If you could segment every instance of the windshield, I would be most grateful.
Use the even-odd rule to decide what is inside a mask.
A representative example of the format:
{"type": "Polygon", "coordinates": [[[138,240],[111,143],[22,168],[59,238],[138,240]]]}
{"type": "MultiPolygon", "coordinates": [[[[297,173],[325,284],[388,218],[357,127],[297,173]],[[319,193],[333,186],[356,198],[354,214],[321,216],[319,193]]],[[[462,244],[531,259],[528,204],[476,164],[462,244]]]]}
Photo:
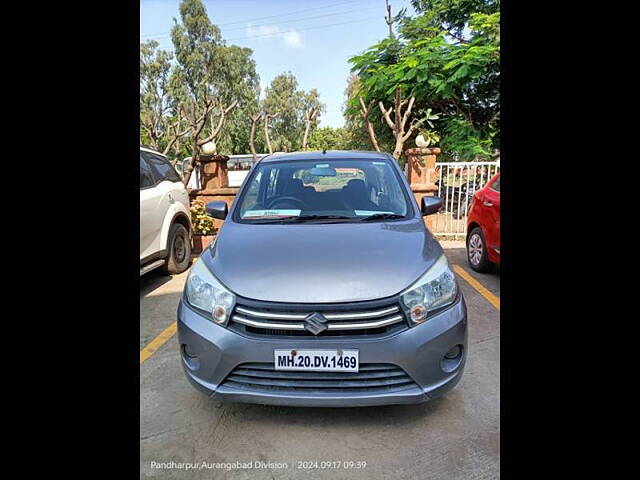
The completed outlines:
{"type": "Polygon", "coordinates": [[[405,218],[410,211],[408,198],[397,171],[388,159],[371,160],[318,160],[308,161],[296,160],[260,163],[256,166],[246,187],[240,202],[236,220],[243,222],[268,223],[272,220],[290,219],[296,221],[307,219],[320,220],[325,219],[357,221],[367,218],[380,219],[405,218]]]}

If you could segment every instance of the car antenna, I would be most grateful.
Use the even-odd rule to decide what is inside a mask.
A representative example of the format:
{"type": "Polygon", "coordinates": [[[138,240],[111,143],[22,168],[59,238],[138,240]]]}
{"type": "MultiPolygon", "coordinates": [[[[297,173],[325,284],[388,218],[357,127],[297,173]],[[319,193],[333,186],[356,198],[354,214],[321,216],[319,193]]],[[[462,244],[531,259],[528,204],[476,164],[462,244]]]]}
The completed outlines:
{"type": "Polygon", "coordinates": [[[326,148],[323,148],[323,152],[321,153],[326,154],[326,148]]]}

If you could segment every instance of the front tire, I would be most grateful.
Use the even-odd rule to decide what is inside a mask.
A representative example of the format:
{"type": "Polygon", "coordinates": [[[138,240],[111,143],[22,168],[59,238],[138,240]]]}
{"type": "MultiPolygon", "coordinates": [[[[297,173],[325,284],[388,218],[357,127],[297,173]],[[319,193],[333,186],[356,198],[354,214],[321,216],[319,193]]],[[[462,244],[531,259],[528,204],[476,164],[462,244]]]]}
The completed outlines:
{"type": "Polygon", "coordinates": [[[191,244],[188,231],[183,225],[175,223],[171,226],[167,245],[168,253],[163,270],[165,274],[173,275],[184,272],[189,266],[191,254],[191,244]]]}
{"type": "Polygon", "coordinates": [[[469,264],[474,271],[482,273],[487,272],[491,269],[491,265],[488,259],[486,243],[482,231],[481,227],[475,227],[468,236],[467,241],[467,255],[469,264]]]}

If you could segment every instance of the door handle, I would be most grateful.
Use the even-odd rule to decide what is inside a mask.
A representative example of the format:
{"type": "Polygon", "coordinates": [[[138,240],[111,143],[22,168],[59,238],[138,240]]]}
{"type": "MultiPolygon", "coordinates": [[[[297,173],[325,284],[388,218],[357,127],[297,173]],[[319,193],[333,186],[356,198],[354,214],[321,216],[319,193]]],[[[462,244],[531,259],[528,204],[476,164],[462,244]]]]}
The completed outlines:
{"type": "Polygon", "coordinates": [[[484,200],[483,205],[487,207],[492,207],[493,205],[493,203],[486,201],[485,202],[484,200]]]}

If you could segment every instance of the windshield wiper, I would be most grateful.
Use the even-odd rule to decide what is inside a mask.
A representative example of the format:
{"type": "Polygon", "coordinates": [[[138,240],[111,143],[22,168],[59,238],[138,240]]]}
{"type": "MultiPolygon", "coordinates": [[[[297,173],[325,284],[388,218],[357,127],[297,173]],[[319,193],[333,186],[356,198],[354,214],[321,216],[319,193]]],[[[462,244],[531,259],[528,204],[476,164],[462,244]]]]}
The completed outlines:
{"type": "Polygon", "coordinates": [[[261,224],[282,223],[301,223],[307,221],[328,219],[329,220],[352,220],[355,218],[353,217],[338,215],[307,215],[299,216],[290,216],[280,217],[269,219],[263,219],[255,221],[251,221],[251,223],[261,224]]]}
{"type": "Polygon", "coordinates": [[[401,215],[393,213],[377,213],[379,214],[374,214],[363,218],[358,221],[360,221],[364,222],[368,221],[384,219],[389,219],[406,218],[402,215],[401,215]]]}
{"type": "Polygon", "coordinates": [[[327,219],[332,220],[337,219],[339,220],[344,219],[351,220],[355,217],[346,216],[342,215],[319,215],[313,214],[315,215],[306,215],[294,217],[287,218],[282,220],[294,223],[307,221],[310,220],[322,220],[327,219]]]}

